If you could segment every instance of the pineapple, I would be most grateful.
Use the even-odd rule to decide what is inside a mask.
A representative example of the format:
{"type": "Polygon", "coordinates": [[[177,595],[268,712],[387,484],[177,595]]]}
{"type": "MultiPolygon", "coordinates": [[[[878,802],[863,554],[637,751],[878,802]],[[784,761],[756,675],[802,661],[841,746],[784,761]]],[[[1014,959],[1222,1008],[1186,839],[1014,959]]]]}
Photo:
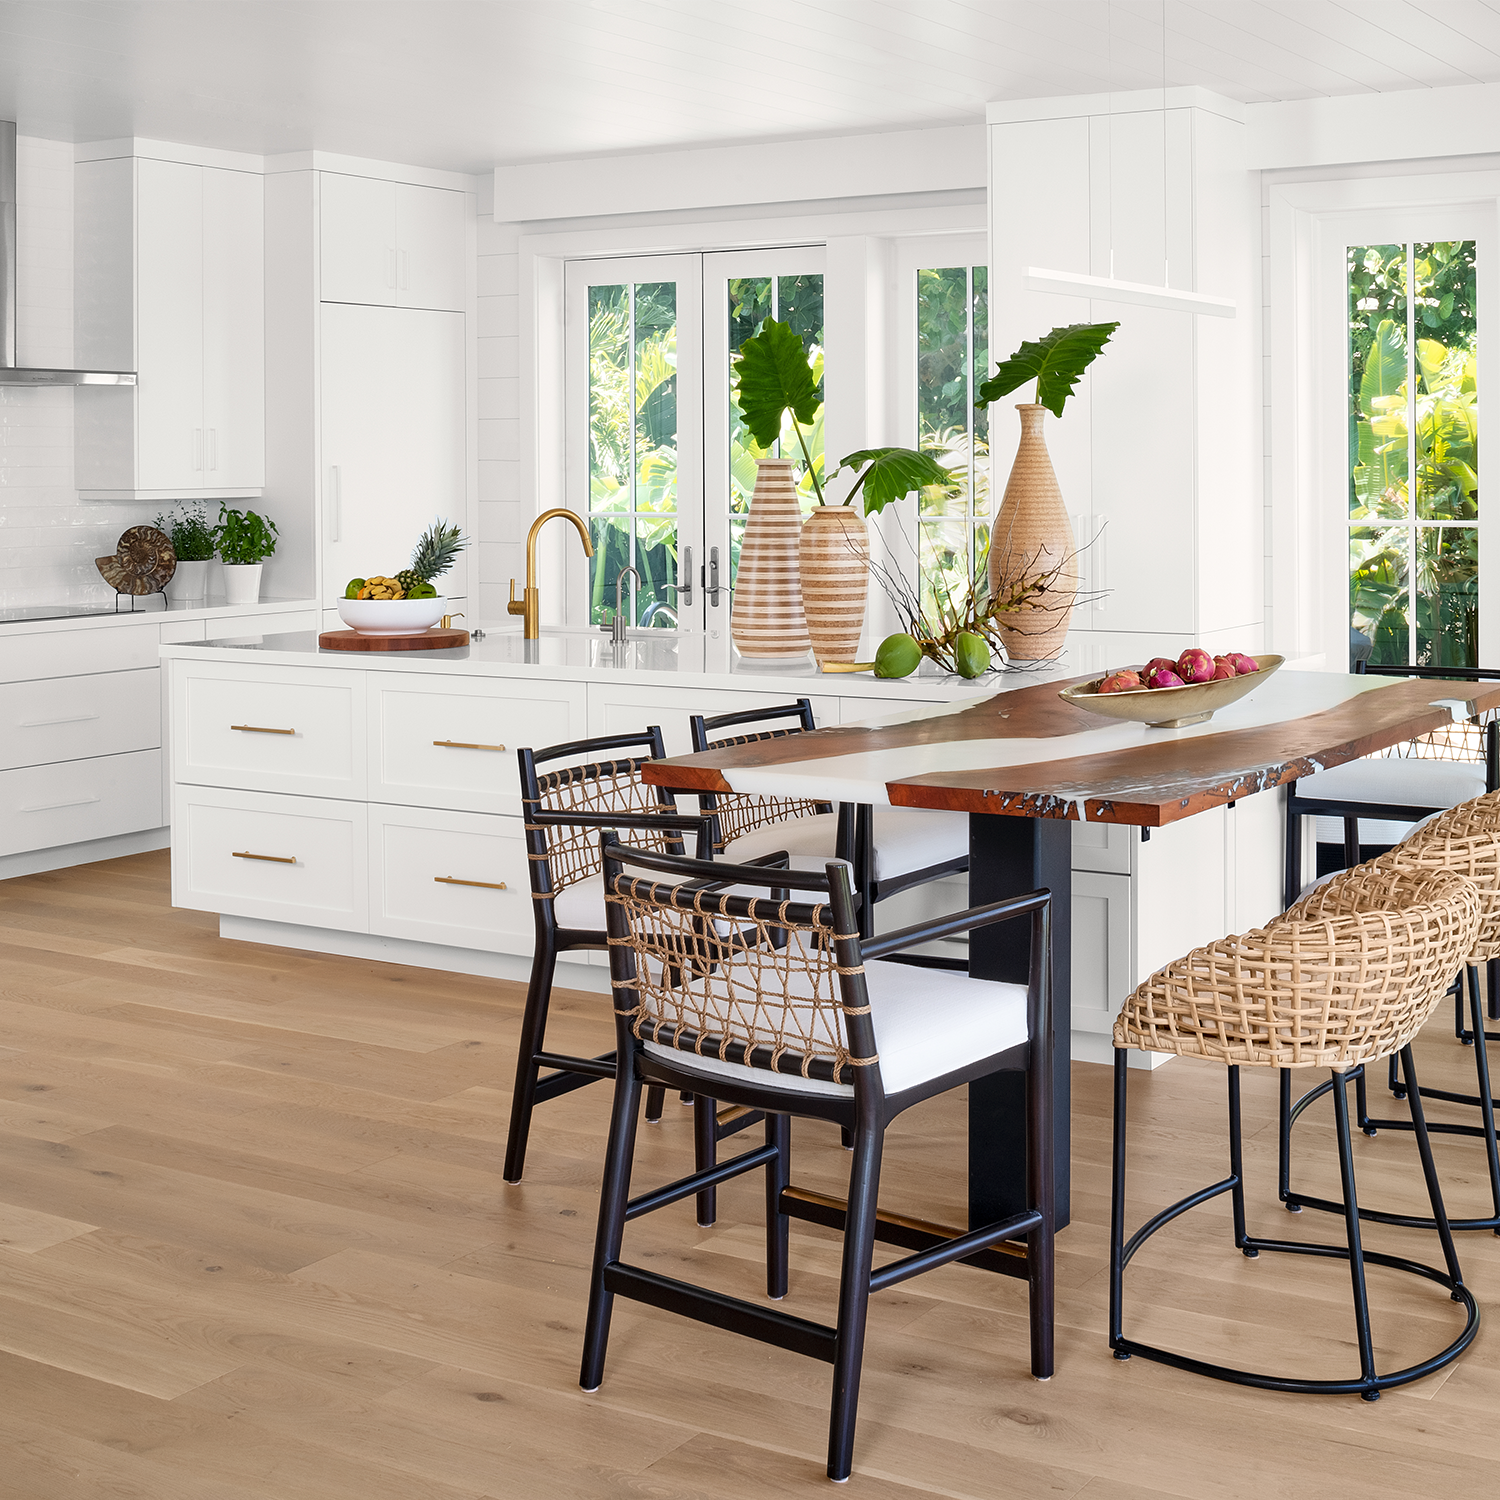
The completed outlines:
{"type": "Polygon", "coordinates": [[[394,578],[408,597],[417,584],[430,582],[449,571],[457,554],[468,545],[458,527],[438,519],[421,537],[414,551],[410,566],[399,571],[394,578]]]}

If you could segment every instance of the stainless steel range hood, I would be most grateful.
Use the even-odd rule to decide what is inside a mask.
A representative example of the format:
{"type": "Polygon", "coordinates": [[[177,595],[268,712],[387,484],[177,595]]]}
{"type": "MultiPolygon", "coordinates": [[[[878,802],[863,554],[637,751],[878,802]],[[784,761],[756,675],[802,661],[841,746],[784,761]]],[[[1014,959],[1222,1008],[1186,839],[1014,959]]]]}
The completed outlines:
{"type": "Polygon", "coordinates": [[[136,385],[135,372],[34,368],[22,368],[17,366],[17,157],[16,126],[14,122],[0,122],[0,386],[23,386],[136,385]]]}

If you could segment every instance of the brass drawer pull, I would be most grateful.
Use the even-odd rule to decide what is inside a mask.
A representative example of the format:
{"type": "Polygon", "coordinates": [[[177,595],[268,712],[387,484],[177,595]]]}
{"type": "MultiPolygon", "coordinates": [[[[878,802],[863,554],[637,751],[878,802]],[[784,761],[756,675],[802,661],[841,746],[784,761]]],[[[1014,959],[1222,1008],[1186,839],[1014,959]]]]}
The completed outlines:
{"type": "Polygon", "coordinates": [[[231,730],[242,732],[249,732],[282,735],[296,735],[295,729],[288,729],[272,728],[240,724],[230,726],[231,730]]]}
{"type": "Polygon", "coordinates": [[[483,888],[487,889],[506,890],[507,886],[505,882],[489,882],[451,877],[434,877],[435,883],[483,888]]]}
{"type": "Polygon", "coordinates": [[[507,747],[502,744],[486,744],[470,742],[458,742],[450,740],[434,740],[433,745],[437,747],[474,749],[504,752],[507,747]]]}
{"type": "Polygon", "coordinates": [[[270,856],[256,853],[236,851],[232,853],[232,857],[267,862],[272,862],[295,865],[297,861],[295,857],[270,856]]]}

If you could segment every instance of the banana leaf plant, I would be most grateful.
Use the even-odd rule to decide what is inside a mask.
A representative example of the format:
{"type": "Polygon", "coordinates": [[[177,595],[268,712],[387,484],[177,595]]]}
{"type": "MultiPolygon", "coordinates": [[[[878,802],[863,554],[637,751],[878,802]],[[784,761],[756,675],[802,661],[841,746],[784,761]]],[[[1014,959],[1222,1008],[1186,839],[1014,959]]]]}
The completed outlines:
{"type": "Polygon", "coordinates": [[[1116,322],[1096,324],[1077,324],[1055,327],[1040,340],[1023,342],[1015,353],[999,365],[994,375],[980,385],[976,407],[985,407],[1033,379],[1036,383],[1035,400],[1060,419],[1066,401],[1082,374],[1098,355],[1120,325],[1116,322]]]}
{"type": "MultiPolygon", "coordinates": [[[[747,427],[758,446],[767,450],[779,440],[787,417],[800,446],[819,506],[829,503],[807,445],[805,429],[815,422],[820,404],[814,370],[800,338],[789,325],[769,318],[755,334],[741,345],[734,367],[735,397],[747,427]]],[[[928,453],[901,447],[863,449],[844,457],[828,476],[830,480],[847,469],[858,475],[841,504],[852,504],[862,489],[864,515],[875,514],[913,491],[930,486],[952,489],[954,476],[928,453]]]]}

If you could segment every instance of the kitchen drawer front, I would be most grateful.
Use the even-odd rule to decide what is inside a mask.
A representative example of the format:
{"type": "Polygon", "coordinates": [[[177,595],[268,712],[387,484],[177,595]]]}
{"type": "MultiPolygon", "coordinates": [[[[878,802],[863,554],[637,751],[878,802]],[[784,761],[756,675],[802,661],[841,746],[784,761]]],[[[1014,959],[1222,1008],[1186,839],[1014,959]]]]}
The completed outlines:
{"type": "Polygon", "coordinates": [[[1080,1031],[1109,1032],[1123,1002],[1133,988],[1132,945],[1132,880],[1126,876],[1075,871],[1072,879],[1071,946],[1072,1028],[1080,1031]]]}
{"type": "Polygon", "coordinates": [[[119,625],[18,635],[8,628],[0,638],[0,683],[150,668],[157,665],[160,627],[154,624],[119,625]]]}
{"type": "Polygon", "coordinates": [[[1076,871],[1089,871],[1129,875],[1132,871],[1132,854],[1141,837],[1135,825],[1092,823],[1073,823],[1071,868],[1076,871]]]}
{"type": "MultiPolygon", "coordinates": [[[[590,684],[588,691],[588,733],[593,736],[642,732],[649,724],[661,727],[667,756],[692,753],[688,718],[697,712],[709,716],[793,703],[806,694],[803,682],[788,683],[787,692],[774,694],[712,688],[640,687],[614,682],[600,685],[590,684]]],[[[839,699],[825,696],[811,696],[815,722],[819,727],[839,724],[839,699]]],[[[756,732],[757,726],[723,731],[722,735],[756,732]]],[[[780,727],[792,721],[783,721],[769,727],[780,727]]]]}
{"type": "Polygon", "coordinates": [[[173,904],[181,907],[351,931],[367,931],[367,858],[366,809],[364,804],[178,785],[174,795],[172,849],[173,904]]]}
{"type": "Polygon", "coordinates": [[[0,770],[159,748],[161,741],[160,669],[148,668],[135,671],[22,682],[0,686],[0,770]]]}
{"type": "Polygon", "coordinates": [[[0,771],[0,855],[58,846],[164,826],[160,750],[153,749],[127,754],[113,755],[0,771]]]}
{"type": "Polygon", "coordinates": [[[259,613],[237,617],[215,617],[206,622],[205,640],[234,645],[261,644],[269,637],[282,634],[314,630],[318,628],[319,614],[315,608],[302,611],[271,614],[259,613]]]}
{"type": "Polygon", "coordinates": [[[178,662],[173,673],[174,745],[179,749],[173,772],[178,782],[234,787],[249,790],[360,798],[365,795],[364,674],[356,671],[260,667],[247,663],[220,669],[215,663],[178,662]]]}
{"type": "Polygon", "coordinates": [[[414,674],[370,673],[370,796],[372,801],[515,815],[520,813],[517,747],[539,747],[580,738],[586,733],[583,685],[468,681],[414,674]]]}
{"type": "Polygon", "coordinates": [[[490,951],[530,955],[535,936],[522,820],[518,817],[460,813],[370,804],[370,931],[383,935],[490,951]]]}

